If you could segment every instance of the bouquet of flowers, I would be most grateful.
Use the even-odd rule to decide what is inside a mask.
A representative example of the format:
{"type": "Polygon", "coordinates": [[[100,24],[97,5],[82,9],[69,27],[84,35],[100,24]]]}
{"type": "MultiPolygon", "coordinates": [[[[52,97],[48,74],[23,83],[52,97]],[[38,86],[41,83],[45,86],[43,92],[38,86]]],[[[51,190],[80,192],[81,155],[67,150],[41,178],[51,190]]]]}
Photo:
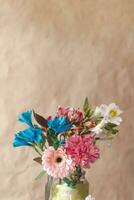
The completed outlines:
{"type": "MultiPolygon", "coordinates": [[[[85,169],[89,169],[93,163],[95,163],[100,157],[100,152],[99,148],[97,144],[99,140],[112,140],[118,132],[117,126],[123,121],[120,115],[122,111],[114,102],[109,105],[101,105],[92,110],[89,105],[88,99],[86,96],[83,107],[83,111],[76,109],[68,107],[63,107],[59,106],[56,113],[54,117],[50,116],[45,118],[36,113],[35,111],[31,110],[22,113],[19,117],[19,121],[24,123],[29,127],[24,130],[17,133],[14,138],[13,145],[15,147],[24,146],[28,146],[36,151],[40,155],[33,159],[42,165],[42,170],[36,179],[40,178],[40,177],[46,173],[52,177],[61,179],[69,188],[75,189],[80,182],[85,173],[85,169]]],[[[85,199],[92,199],[92,197],[90,196],[85,199]]]]}

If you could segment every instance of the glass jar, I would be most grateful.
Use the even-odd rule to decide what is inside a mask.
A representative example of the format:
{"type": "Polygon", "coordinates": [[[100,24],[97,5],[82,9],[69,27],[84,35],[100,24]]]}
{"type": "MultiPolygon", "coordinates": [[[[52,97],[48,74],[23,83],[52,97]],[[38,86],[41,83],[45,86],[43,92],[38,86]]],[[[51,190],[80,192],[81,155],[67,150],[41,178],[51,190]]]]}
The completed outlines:
{"type": "Polygon", "coordinates": [[[53,179],[53,178],[49,176],[48,179],[48,181],[46,185],[45,198],[45,200],[85,200],[89,193],[89,184],[87,180],[85,178],[78,183],[75,187],[76,188],[72,188],[70,187],[60,179],[53,179]]]}

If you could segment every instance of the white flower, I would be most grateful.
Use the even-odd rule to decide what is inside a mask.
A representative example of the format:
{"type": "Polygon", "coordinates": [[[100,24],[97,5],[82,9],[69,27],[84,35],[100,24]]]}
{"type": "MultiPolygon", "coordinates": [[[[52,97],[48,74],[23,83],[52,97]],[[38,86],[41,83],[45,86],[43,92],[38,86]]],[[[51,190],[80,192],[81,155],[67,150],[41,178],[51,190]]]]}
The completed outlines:
{"type": "Polygon", "coordinates": [[[92,128],[89,130],[97,134],[97,135],[101,135],[99,134],[103,133],[103,128],[106,123],[105,119],[103,119],[98,125],[93,128],[92,128]]]}
{"type": "Polygon", "coordinates": [[[97,134],[97,135],[101,135],[99,134],[103,133],[103,129],[104,125],[110,122],[111,123],[118,125],[122,122],[122,117],[121,119],[120,114],[124,111],[120,110],[120,108],[114,103],[112,103],[109,105],[102,104],[102,105],[98,107],[97,106],[93,115],[95,118],[100,117],[102,117],[102,119],[100,123],[93,128],[92,128],[89,130],[97,134]]]}
{"type": "Polygon", "coordinates": [[[123,111],[118,107],[120,106],[118,106],[114,103],[112,103],[108,106],[107,107],[106,112],[104,116],[105,120],[108,122],[118,125],[122,122],[122,117],[121,119],[120,115],[123,111]]]}
{"type": "Polygon", "coordinates": [[[99,106],[97,106],[94,112],[93,116],[96,117],[101,117],[105,115],[107,107],[107,105],[103,104],[98,107],[99,106]]]}
{"type": "Polygon", "coordinates": [[[95,200],[95,198],[90,195],[86,197],[85,200],[95,200]]]}
{"type": "Polygon", "coordinates": [[[99,107],[96,107],[94,114],[94,117],[103,117],[108,124],[108,122],[118,125],[122,122],[122,117],[121,119],[120,115],[123,111],[114,103],[112,103],[108,105],[103,104],[99,107]]]}

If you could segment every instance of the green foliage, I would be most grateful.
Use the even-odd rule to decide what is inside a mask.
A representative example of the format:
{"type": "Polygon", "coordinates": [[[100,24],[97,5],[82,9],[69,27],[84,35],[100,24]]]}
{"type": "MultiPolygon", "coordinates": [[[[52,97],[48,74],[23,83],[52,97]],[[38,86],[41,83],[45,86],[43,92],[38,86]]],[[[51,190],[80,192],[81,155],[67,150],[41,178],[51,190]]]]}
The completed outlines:
{"type": "Polygon", "coordinates": [[[84,101],[83,108],[84,113],[85,117],[89,117],[87,118],[92,117],[90,116],[94,113],[93,112],[90,107],[89,104],[88,98],[86,97],[84,101]]]}
{"type": "Polygon", "coordinates": [[[49,129],[47,132],[47,138],[50,146],[52,146],[56,149],[55,150],[59,147],[59,142],[57,138],[57,136],[53,130],[49,129]]]}
{"type": "Polygon", "coordinates": [[[77,184],[72,182],[74,181],[72,181],[68,178],[64,177],[66,178],[63,178],[63,180],[68,186],[69,187],[73,188],[74,189],[76,185],[77,184]]]}
{"type": "Polygon", "coordinates": [[[76,167],[76,171],[75,174],[77,178],[77,179],[79,182],[82,175],[82,169],[80,167],[76,167]]]}
{"type": "Polygon", "coordinates": [[[112,123],[109,123],[105,125],[104,128],[109,132],[114,135],[119,131],[116,129],[117,125],[112,123]]]}
{"type": "Polygon", "coordinates": [[[74,188],[75,188],[78,183],[79,183],[83,173],[80,167],[76,167],[76,169],[74,173],[70,175],[70,176],[68,179],[66,176],[63,180],[69,187],[74,188]]]}
{"type": "Polygon", "coordinates": [[[40,147],[42,151],[44,150],[44,146],[46,142],[46,138],[43,134],[42,136],[42,141],[40,143],[40,147]]]}
{"type": "Polygon", "coordinates": [[[95,121],[95,125],[97,125],[102,121],[103,117],[97,117],[99,118],[95,119],[94,123],[95,121]]]}

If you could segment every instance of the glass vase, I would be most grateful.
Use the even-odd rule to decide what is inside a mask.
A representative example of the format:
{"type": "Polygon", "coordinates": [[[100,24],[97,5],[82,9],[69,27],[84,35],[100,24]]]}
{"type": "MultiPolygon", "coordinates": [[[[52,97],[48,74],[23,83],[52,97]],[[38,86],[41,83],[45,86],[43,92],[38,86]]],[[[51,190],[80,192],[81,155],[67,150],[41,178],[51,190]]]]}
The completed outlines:
{"type": "Polygon", "coordinates": [[[70,187],[60,179],[53,179],[52,177],[48,176],[48,180],[45,189],[45,200],[85,200],[89,193],[89,184],[87,180],[85,178],[76,185],[75,188],[72,188],[70,187]]]}

